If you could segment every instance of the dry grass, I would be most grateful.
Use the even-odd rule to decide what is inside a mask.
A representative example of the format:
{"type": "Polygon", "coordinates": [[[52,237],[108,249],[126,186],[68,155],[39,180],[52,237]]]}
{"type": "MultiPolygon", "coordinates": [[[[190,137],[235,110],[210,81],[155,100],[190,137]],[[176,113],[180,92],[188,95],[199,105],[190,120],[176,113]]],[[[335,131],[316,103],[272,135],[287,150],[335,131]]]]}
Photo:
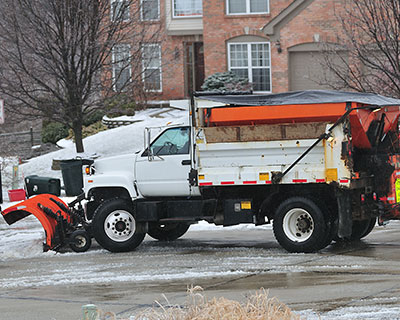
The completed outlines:
{"type": "Polygon", "coordinates": [[[251,296],[243,303],[223,298],[215,298],[208,300],[202,292],[202,288],[198,287],[193,287],[188,290],[188,300],[186,306],[182,307],[176,306],[170,306],[167,299],[168,307],[156,302],[160,308],[153,308],[145,311],[134,318],[136,320],[230,320],[300,320],[300,317],[292,312],[289,307],[279,301],[275,298],[269,298],[268,293],[263,289],[251,296]]]}

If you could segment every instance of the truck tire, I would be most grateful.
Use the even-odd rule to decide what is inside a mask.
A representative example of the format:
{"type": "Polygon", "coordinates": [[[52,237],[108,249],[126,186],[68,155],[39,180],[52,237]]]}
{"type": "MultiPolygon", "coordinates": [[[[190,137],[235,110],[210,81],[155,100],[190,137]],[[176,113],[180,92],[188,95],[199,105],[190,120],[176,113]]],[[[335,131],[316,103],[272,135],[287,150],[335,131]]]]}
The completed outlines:
{"type": "Polygon", "coordinates": [[[95,211],[92,224],[94,237],[99,244],[104,248],[112,252],[124,252],[131,251],[141,244],[146,234],[138,231],[137,228],[137,223],[133,214],[131,206],[125,201],[119,198],[115,198],[104,201],[95,211]]]}
{"type": "Polygon", "coordinates": [[[371,219],[370,218],[370,222],[369,225],[367,229],[363,234],[360,239],[365,237],[371,233],[374,228],[375,227],[377,218],[375,217],[371,219]]]}
{"type": "Polygon", "coordinates": [[[75,252],[85,252],[90,248],[91,244],[91,238],[88,232],[84,230],[75,230],[70,236],[70,241],[69,245],[71,249],[75,252]]]}
{"type": "Polygon", "coordinates": [[[373,229],[376,223],[376,218],[372,218],[372,219],[363,220],[359,221],[353,221],[351,240],[359,240],[363,238],[369,234],[373,229]]]}
{"type": "Polygon", "coordinates": [[[187,224],[178,222],[177,223],[163,224],[156,223],[152,224],[149,224],[148,233],[148,235],[157,240],[164,241],[173,241],[179,238],[184,235],[187,231],[191,225],[187,224]]]}
{"type": "Polygon", "coordinates": [[[317,251],[329,245],[333,238],[332,229],[333,229],[330,215],[328,211],[323,205],[304,197],[293,197],[286,200],[280,204],[275,213],[273,221],[273,229],[275,237],[280,245],[289,252],[303,252],[307,253],[317,251]]]}
{"type": "Polygon", "coordinates": [[[335,235],[334,240],[334,241],[338,242],[349,241],[354,241],[359,240],[365,237],[369,234],[370,234],[374,227],[376,223],[376,219],[375,217],[370,219],[358,221],[353,221],[352,229],[352,233],[349,239],[342,239],[335,235]]]}

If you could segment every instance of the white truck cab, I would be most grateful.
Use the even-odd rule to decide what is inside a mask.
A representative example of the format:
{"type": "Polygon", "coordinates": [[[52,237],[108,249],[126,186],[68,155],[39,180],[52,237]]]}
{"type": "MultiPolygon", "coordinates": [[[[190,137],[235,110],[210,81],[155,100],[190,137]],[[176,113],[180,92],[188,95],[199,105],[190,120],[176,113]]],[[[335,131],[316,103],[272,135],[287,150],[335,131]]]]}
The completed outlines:
{"type": "Polygon", "coordinates": [[[193,153],[191,141],[191,130],[189,126],[175,127],[165,129],[159,136],[157,136],[147,149],[138,154],[135,163],[135,169],[136,185],[141,196],[146,197],[156,197],[161,195],[169,197],[177,196],[178,197],[186,197],[194,195],[200,195],[198,188],[193,188],[190,184],[188,178],[191,167],[191,154],[193,153]]]}

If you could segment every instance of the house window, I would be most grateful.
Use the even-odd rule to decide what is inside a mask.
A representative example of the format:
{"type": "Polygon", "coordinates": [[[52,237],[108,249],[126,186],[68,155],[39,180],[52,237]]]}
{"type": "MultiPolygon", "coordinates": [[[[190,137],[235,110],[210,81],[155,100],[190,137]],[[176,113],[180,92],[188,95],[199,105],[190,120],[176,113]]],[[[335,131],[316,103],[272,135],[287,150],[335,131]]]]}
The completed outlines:
{"type": "Polygon", "coordinates": [[[173,2],[173,16],[176,17],[197,17],[202,15],[202,0],[172,0],[173,2]]]}
{"type": "Polygon", "coordinates": [[[141,17],[143,21],[150,21],[159,20],[160,12],[160,5],[159,0],[141,0],[141,17]]]}
{"type": "Polygon", "coordinates": [[[113,87],[115,91],[123,91],[131,80],[131,76],[130,53],[130,45],[126,44],[120,44],[113,47],[112,53],[112,67],[113,83],[113,87]]]}
{"type": "Polygon", "coordinates": [[[249,79],[249,82],[252,83],[254,91],[263,92],[271,92],[271,78],[270,55],[270,43],[228,43],[229,69],[238,75],[245,78],[249,79]]]}
{"type": "Polygon", "coordinates": [[[227,0],[227,13],[230,14],[252,14],[269,13],[269,0],[227,0]]]}
{"type": "Polygon", "coordinates": [[[161,63],[161,46],[158,44],[145,44],[142,48],[142,58],[143,76],[144,88],[149,91],[157,91],[159,92],[163,90],[161,84],[162,80],[161,63]]]}
{"type": "Polygon", "coordinates": [[[125,21],[129,20],[129,0],[111,0],[111,18],[113,21],[123,19],[121,20],[125,21]]]}

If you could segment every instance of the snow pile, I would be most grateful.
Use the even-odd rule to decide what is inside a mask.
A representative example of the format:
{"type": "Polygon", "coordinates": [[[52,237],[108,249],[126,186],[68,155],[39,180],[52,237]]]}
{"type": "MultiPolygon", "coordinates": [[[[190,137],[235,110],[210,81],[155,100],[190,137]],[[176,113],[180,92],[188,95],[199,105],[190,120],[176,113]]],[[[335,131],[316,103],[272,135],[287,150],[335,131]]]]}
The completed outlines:
{"type": "Polygon", "coordinates": [[[13,172],[13,167],[18,165],[18,158],[16,157],[12,157],[4,158],[0,157],[0,166],[2,182],[2,190],[3,198],[4,200],[8,199],[8,197],[7,190],[8,190],[12,189],[14,170],[13,172]]]}
{"type": "Polygon", "coordinates": [[[34,216],[30,216],[10,226],[7,225],[4,219],[0,218],[0,261],[22,259],[35,257],[43,255],[43,244],[45,236],[44,231],[39,221],[34,216]]]}
{"type": "Polygon", "coordinates": [[[248,230],[269,230],[273,229],[271,224],[259,226],[256,227],[254,224],[243,224],[226,227],[222,226],[218,226],[213,224],[211,224],[205,221],[201,221],[198,223],[190,226],[190,231],[219,231],[224,230],[229,231],[229,230],[233,231],[237,231],[239,230],[243,231],[248,230]]]}

